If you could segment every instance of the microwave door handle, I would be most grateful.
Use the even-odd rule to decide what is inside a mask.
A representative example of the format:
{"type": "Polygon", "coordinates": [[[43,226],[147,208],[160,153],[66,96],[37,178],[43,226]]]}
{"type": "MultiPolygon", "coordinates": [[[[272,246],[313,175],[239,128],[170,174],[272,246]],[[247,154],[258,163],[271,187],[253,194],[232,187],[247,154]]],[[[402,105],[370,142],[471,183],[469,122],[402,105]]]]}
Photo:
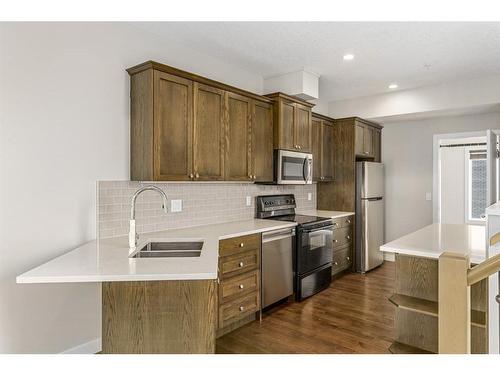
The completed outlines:
{"type": "Polygon", "coordinates": [[[303,179],[306,183],[308,179],[308,172],[306,172],[307,168],[308,162],[307,158],[304,158],[303,165],[303,179]]]}

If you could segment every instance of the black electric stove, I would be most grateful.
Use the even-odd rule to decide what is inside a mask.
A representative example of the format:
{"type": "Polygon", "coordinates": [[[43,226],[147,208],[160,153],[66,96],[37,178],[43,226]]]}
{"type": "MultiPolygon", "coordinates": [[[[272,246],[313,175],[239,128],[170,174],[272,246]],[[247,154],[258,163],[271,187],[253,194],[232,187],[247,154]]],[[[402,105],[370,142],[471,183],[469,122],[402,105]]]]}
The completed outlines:
{"type": "Polygon", "coordinates": [[[276,195],[260,196],[256,197],[257,218],[296,222],[297,226],[296,244],[294,254],[294,290],[296,299],[300,301],[321,291],[328,287],[331,281],[331,271],[333,251],[333,224],[331,218],[295,214],[296,202],[293,193],[284,195],[276,195]]]}

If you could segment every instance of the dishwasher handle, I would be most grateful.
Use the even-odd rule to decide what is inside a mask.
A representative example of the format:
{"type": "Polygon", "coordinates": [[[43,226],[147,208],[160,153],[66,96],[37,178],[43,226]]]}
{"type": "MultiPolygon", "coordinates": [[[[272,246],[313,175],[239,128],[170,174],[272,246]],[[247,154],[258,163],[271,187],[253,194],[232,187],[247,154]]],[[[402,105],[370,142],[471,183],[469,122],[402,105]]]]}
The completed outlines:
{"type": "Polygon", "coordinates": [[[273,241],[290,238],[294,236],[295,236],[295,230],[293,227],[292,229],[278,230],[274,231],[264,232],[262,235],[262,243],[267,243],[273,241]]]}

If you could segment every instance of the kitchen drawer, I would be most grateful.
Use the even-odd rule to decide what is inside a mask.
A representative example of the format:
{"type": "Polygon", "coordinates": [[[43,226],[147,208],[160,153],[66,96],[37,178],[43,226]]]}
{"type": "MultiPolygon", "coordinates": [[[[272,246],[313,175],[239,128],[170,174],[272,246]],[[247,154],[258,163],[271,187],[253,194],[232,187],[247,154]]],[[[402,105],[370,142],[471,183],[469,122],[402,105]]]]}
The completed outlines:
{"type": "Polygon", "coordinates": [[[352,258],[351,249],[352,249],[350,245],[339,249],[333,252],[332,269],[332,275],[344,270],[350,268],[352,264],[352,258]]]}
{"type": "Polygon", "coordinates": [[[352,227],[345,227],[343,228],[335,229],[333,232],[333,238],[334,248],[337,248],[351,243],[352,241],[352,227]]]}
{"type": "Polygon", "coordinates": [[[225,303],[229,300],[237,298],[254,291],[259,290],[260,278],[260,272],[257,270],[256,270],[238,276],[229,278],[221,281],[219,287],[219,303],[225,303]]]}
{"type": "Polygon", "coordinates": [[[332,222],[333,220],[334,229],[341,228],[345,227],[352,226],[354,220],[353,216],[345,216],[347,217],[342,217],[333,219],[332,222]]]}
{"type": "Polygon", "coordinates": [[[221,278],[229,277],[241,274],[255,269],[259,267],[260,261],[260,249],[253,249],[245,252],[219,258],[219,269],[221,278]]]}
{"type": "Polygon", "coordinates": [[[243,297],[230,302],[225,303],[219,306],[219,328],[222,328],[230,324],[243,318],[249,314],[257,312],[260,308],[260,304],[259,293],[256,291],[243,297]]]}
{"type": "Polygon", "coordinates": [[[221,257],[241,253],[250,250],[260,250],[261,244],[261,234],[252,234],[254,235],[241,236],[223,240],[219,241],[219,256],[221,257]]]}

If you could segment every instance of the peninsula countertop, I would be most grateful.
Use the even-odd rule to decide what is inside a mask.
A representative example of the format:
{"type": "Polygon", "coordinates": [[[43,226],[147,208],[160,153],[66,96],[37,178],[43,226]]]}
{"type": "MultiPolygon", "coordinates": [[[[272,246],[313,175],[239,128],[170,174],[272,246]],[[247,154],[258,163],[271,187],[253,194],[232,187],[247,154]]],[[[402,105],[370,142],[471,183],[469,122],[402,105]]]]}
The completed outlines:
{"type": "Polygon", "coordinates": [[[471,263],[476,264],[480,263],[486,259],[485,232],[485,227],[480,225],[454,224],[446,224],[434,223],[407,235],[385,244],[380,247],[380,250],[384,252],[395,253],[420,257],[431,258],[437,259],[444,251],[450,251],[469,255],[471,263]]]}
{"type": "Polygon", "coordinates": [[[249,220],[193,227],[141,234],[138,247],[151,240],[200,240],[204,242],[200,257],[168,258],[129,258],[128,236],[96,240],[91,241],[71,251],[20,275],[16,279],[18,283],[57,283],[80,282],[133,281],[158,280],[186,280],[217,279],[219,240],[229,238],[275,230],[294,227],[297,223],[271,220],[253,219],[249,220]]]}

